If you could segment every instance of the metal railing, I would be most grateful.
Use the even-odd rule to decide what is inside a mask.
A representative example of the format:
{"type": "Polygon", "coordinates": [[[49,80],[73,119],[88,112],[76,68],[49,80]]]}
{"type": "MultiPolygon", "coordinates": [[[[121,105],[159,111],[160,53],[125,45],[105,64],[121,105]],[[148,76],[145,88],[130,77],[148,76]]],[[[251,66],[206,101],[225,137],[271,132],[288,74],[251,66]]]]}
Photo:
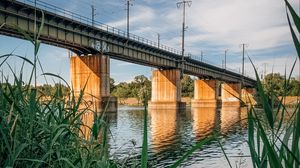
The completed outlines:
{"type": "Polygon", "coordinates": [[[129,38],[131,40],[148,45],[152,47],[155,47],[160,49],[166,51],[179,55],[181,54],[181,51],[175,49],[161,44],[160,45],[156,42],[150,40],[136,35],[131,33],[129,33],[129,37],[127,37],[127,32],[126,32],[122,30],[105,24],[98,21],[93,21],[89,18],[75,13],[64,9],[53,5],[42,1],[40,0],[17,0],[19,1],[32,6],[36,6],[36,7],[46,11],[51,12],[57,15],[63,16],[72,20],[81,22],[82,23],[90,26],[94,26],[94,27],[102,30],[125,38],[129,38]]]}
{"type": "MultiPolygon", "coordinates": [[[[51,12],[57,15],[62,16],[63,16],[72,20],[80,22],[89,26],[93,26],[94,27],[113,34],[116,35],[120,36],[124,38],[128,38],[131,40],[157,48],[175,54],[180,55],[183,53],[182,52],[173,48],[158,43],[131,33],[129,33],[129,37],[127,37],[127,32],[126,32],[122,30],[105,24],[98,21],[92,21],[92,19],[64,9],[48,3],[44,2],[40,0],[16,0],[32,6],[36,6],[36,7],[46,11],[51,12]]],[[[211,65],[224,69],[224,67],[222,66],[205,59],[201,59],[200,57],[189,54],[188,53],[185,57],[192,59],[211,65]]],[[[242,73],[234,69],[226,68],[226,70],[229,70],[238,74],[242,73]]]]}

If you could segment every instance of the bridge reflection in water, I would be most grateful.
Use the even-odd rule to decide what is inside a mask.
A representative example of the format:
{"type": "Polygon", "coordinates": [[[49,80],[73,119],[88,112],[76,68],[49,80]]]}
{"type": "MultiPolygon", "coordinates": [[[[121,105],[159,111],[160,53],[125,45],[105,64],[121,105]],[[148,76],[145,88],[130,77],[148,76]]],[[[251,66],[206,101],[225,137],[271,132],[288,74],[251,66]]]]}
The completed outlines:
{"type": "MultiPolygon", "coordinates": [[[[240,120],[247,117],[247,109],[243,108],[231,108],[227,107],[222,109],[210,108],[200,108],[186,109],[185,111],[171,110],[157,110],[153,109],[148,111],[148,133],[149,155],[149,160],[152,164],[152,167],[168,167],[172,163],[177,160],[198,141],[210,135],[215,131],[227,136],[220,137],[227,152],[233,154],[243,151],[245,155],[250,154],[245,150],[247,133],[245,128],[247,125],[247,120],[240,120]]],[[[110,120],[110,130],[109,141],[111,154],[120,158],[127,158],[129,153],[135,153],[129,157],[131,162],[139,161],[141,152],[143,136],[143,108],[139,108],[121,107],[115,115],[108,113],[110,120]],[[135,146],[131,145],[131,140],[136,142],[135,146]]],[[[223,167],[226,161],[216,141],[204,146],[206,147],[193,153],[189,159],[185,161],[184,166],[191,165],[195,167],[223,167]]],[[[234,162],[236,158],[229,158],[234,162]]]]}
{"type": "Polygon", "coordinates": [[[224,107],[221,109],[220,118],[220,129],[222,134],[226,134],[227,132],[231,130],[231,127],[236,126],[240,121],[240,107],[224,107]]]}
{"type": "Polygon", "coordinates": [[[193,122],[193,130],[197,139],[200,139],[212,133],[215,127],[216,119],[216,113],[217,109],[214,107],[204,107],[202,108],[194,108],[191,110],[193,122]]]}
{"type": "Polygon", "coordinates": [[[150,123],[150,129],[152,140],[151,138],[151,143],[153,147],[153,152],[159,152],[165,150],[170,147],[170,146],[174,141],[176,137],[177,125],[177,121],[176,123],[177,117],[177,111],[179,110],[171,109],[167,110],[155,109],[151,109],[150,111],[149,109],[150,123]]]}

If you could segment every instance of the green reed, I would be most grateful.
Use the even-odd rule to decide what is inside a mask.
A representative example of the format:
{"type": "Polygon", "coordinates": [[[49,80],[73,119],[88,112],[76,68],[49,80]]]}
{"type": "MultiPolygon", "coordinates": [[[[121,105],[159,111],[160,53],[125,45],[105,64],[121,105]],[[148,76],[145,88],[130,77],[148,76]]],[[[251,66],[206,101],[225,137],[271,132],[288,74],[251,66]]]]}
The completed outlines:
{"type": "MultiPolygon", "coordinates": [[[[252,106],[248,113],[248,141],[253,167],[265,168],[269,167],[276,168],[298,168],[300,164],[299,154],[300,120],[300,104],[299,102],[294,110],[287,109],[284,104],[285,96],[283,96],[280,100],[274,92],[269,95],[264,91],[262,82],[260,80],[256,69],[254,68],[256,75],[258,95],[263,107],[263,111],[259,111],[252,106]],[[278,106],[274,106],[274,101],[279,102],[278,106]],[[283,122],[287,117],[288,122],[283,122]]],[[[294,43],[296,49],[298,54],[298,58],[300,58],[300,45],[291,23],[290,14],[299,33],[300,31],[300,21],[299,17],[287,0],[285,0],[287,18],[294,43]]],[[[295,61],[290,74],[286,78],[283,86],[285,95],[288,95],[291,75],[297,61],[295,61]]],[[[250,59],[253,66],[254,67],[254,65],[250,59]]]]}
{"type": "MultiPolygon", "coordinates": [[[[22,65],[20,72],[16,73],[8,63],[8,66],[14,78],[13,83],[10,83],[7,77],[2,74],[1,78],[3,79],[0,84],[0,167],[8,168],[17,167],[75,167],[116,167],[117,163],[108,159],[107,128],[106,116],[104,112],[100,113],[95,111],[91,111],[89,106],[83,106],[84,102],[83,96],[84,94],[84,89],[80,91],[80,94],[75,96],[74,91],[68,86],[71,91],[66,97],[62,97],[62,86],[58,85],[54,94],[49,97],[36,87],[36,69],[38,64],[40,64],[38,57],[38,53],[40,45],[39,37],[43,27],[44,22],[42,18],[40,22],[40,28],[31,35],[15,26],[9,25],[1,25],[1,27],[6,26],[17,29],[24,37],[34,45],[34,63],[22,56],[16,55],[12,53],[0,56],[3,60],[0,64],[0,68],[5,63],[9,57],[16,57],[21,59],[22,65]],[[82,115],[88,112],[94,114],[94,123],[90,129],[91,137],[88,141],[82,137],[82,129],[83,123],[81,119],[82,115]],[[23,69],[25,64],[29,64],[32,68],[28,81],[23,80],[23,69]],[[31,85],[34,78],[34,86],[31,85]],[[43,99],[47,96],[47,100],[43,99]]],[[[50,73],[44,73],[42,75],[56,77],[65,81],[60,77],[50,73]]]]}

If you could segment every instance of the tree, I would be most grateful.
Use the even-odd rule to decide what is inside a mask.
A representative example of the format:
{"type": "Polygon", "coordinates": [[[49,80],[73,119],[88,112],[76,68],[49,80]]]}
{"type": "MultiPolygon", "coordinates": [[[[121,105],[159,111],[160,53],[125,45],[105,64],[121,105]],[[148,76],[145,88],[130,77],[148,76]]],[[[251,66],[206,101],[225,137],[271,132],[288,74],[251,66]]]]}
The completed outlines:
{"type": "Polygon", "coordinates": [[[117,97],[119,98],[121,103],[122,103],[122,101],[126,98],[128,98],[130,94],[130,90],[128,84],[125,82],[121,82],[123,83],[119,83],[114,90],[113,89],[112,95],[117,97]]]}
{"type": "Polygon", "coordinates": [[[190,76],[188,75],[184,75],[182,81],[181,79],[182,91],[182,96],[185,97],[193,97],[194,93],[194,83],[190,76]]]}
{"type": "Polygon", "coordinates": [[[143,102],[147,99],[150,98],[151,94],[151,82],[147,77],[143,75],[140,75],[135,77],[133,82],[131,84],[133,87],[133,96],[138,99],[138,103],[143,102]]]}
{"type": "Polygon", "coordinates": [[[272,95],[279,96],[283,95],[284,91],[284,78],[278,73],[270,73],[272,74],[267,74],[264,79],[263,83],[264,85],[264,89],[268,95],[272,95]]]}
{"type": "Polygon", "coordinates": [[[112,93],[116,87],[115,84],[115,80],[112,78],[110,78],[110,93],[112,93]]]}
{"type": "Polygon", "coordinates": [[[286,83],[289,81],[283,76],[282,76],[278,73],[270,73],[272,74],[267,74],[263,81],[264,89],[266,93],[270,96],[270,95],[277,96],[299,96],[300,88],[300,81],[295,78],[291,78],[289,82],[290,83],[286,83]]]}
{"type": "Polygon", "coordinates": [[[149,99],[151,96],[151,82],[148,78],[143,75],[138,75],[140,76],[136,76],[132,82],[128,83],[124,82],[117,84],[111,93],[122,101],[126,98],[133,97],[137,99],[139,104],[144,101],[149,99]]]}
{"type": "Polygon", "coordinates": [[[300,96],[300,80],[296,80],[295,78],[292,78],[290,82],[290,91],[289,95],[292,96],[300,96]]]}

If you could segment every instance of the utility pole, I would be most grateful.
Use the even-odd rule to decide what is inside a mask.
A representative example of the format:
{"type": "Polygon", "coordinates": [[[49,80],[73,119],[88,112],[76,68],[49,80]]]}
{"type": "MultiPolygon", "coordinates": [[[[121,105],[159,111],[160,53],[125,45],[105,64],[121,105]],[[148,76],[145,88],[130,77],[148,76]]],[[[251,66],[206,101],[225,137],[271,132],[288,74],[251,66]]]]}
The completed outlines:
{"type": "Polygon", "coordinates": [[[158,46],[159,49],[160,47],[160,35],[161,34],[157,33],[158,46]]]}
{"type": "Polygon", "coordinates": [[[94,28],[95,22],[95,17],[96,15],[95,10],[96,10],[94,6],[95,5],[91,5],[92,11],[92,25],[94,28]]]}
{"type": "Polygon", "coordinates": [[[225,56],[224,67],[226,70],[226,65],[227,53],[229,49],[226,49],[225,52],[225,56]]]}
{"type": "Polygon", "coordinates": [[[242,45],[241,43],[242,49],[242,75],[244,76],[245,75],[244,72],[245,72],[244,69],[245,55],[245,47],[247,47],[247,44],[243,43],[242,45]]]}
{"type": "Polygon", "coordinates": [[[203,60],[203,51],[201,51],[201,63],[203,60]]]}
{"type": "Polygon", "coordinates": [[[191,6],[192,2],[193,1],[187,0],[189,1],[185,0],[181,0],[183,1],[177,3],[177,8],[180,8],[183,4],[183,15],[182,30],[182,61],[181,59],[182,63],[182,67],[181,78],[183,77],[183,72],[184,58],[184,54],[185,50],[184,46],[185,40],[184,42],[185,34],[185,29],[186,31],[185,22],[185,16],[186,4],[189,8],[191,6]]]}
{"type": "Polygon", "coordinates": [[[263,63],[264,69],[263,76],[263,78],[264,80],[267,72],[267,63],[263,63]]]}
{"type": "MultiPolygon", "coordinates": [[[[37,0],[35,0],[34,3],[35,7],[34,14],[34,38],[35,45],[36,47],[37,38],[36,40],[37,36],[37,27],[36,23],[37,17],[37,11],[36,13],[37,9],[37,0]]],[[[35,51],[34,58],[34,75],[35,81],[34,79],[35,83],[34,82],[35,89],[37,86],[37,71],[36,73],[37,66],[36,61],[37,63],[37,54],[35,51]]]]}
{"type": "Polygon", "coordinates": [[[127,4],[126,2],[127,8],[126,7],[127,13],[127,37],[129,40],[129,18],[130,10],[130,6],[132,6],[134,5],[130,2],[135,0],[127,0],[127,4]]]}

